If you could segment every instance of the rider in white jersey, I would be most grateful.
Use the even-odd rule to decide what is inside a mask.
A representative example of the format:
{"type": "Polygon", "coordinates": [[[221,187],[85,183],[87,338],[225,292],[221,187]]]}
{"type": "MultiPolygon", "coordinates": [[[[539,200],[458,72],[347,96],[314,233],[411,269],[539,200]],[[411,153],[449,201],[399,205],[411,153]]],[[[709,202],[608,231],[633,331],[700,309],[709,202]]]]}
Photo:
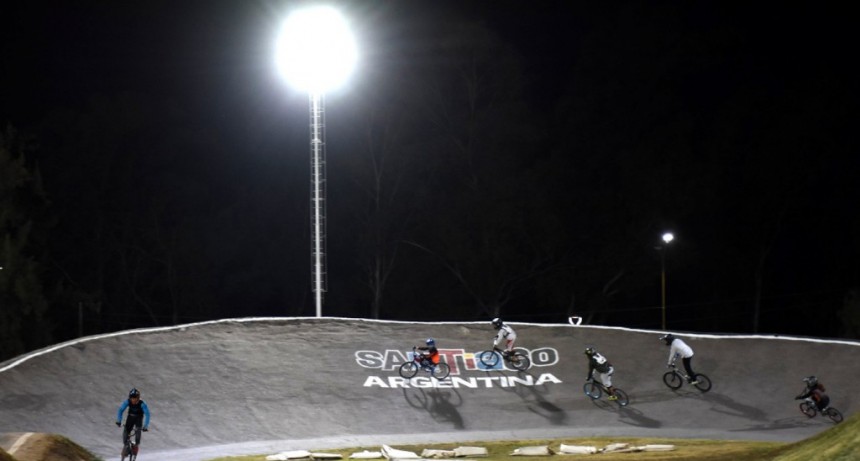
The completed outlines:
{"type": "Polygon", "coordinates": [[[494,340],[494,348],[502,350],[508,356],[513,349],[517,335],[513,328],[503,323],[503,321],[499,318],[493,318],[492,323],[493,327],[498,331],[494,340]]]}
{"type": "Polygon", "coordinates": [[[668,365],[670,367],[674,364],[678,357],[681,357],[684,368],[689,377],[687,381],[691,384],[697,384],[696,375],[691,367],[691,360],[694,354],[692,348],[679,338],[678,338],[671,334],[666,334],[659,339],[663,340],[670,349],[667,367],[668,365]]]}

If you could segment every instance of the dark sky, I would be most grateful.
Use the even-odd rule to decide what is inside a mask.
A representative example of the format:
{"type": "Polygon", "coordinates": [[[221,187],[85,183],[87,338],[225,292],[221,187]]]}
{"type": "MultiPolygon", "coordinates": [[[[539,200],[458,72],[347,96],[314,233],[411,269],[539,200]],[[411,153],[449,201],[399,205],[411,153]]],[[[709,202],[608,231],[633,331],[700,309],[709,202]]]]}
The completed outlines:
{"type": "MultiPolygon", "coordinates": [[[[513,161],[539,179],[543,161],[552,172],[545,182],[563,231],[594,246],[619,247],[612,234],[624,235],[612,216],[621,202],[644,225],[635,236],[644,255],[641,267],[660,267],[654,247],[663,228],[672,227],[679,236],[670,256],[674,301],[681,307],[752,302],[755,284],[734,291],[725,286],[738,282],[724,273],[753,273],[764,242],[768,248],[765,296],[774,310],[790,298],[801,314],[825,294],[828,313],[823,322],[835,323],[845,295],[858,286],[857,144],[855,138],[857,82],[853,15],[836,2],[675,2],[467,1],[359,1],[339,3],[357,35],[361,57],[356,73],[343,91],[328,95],[330,285],[353,288],[330,289],[328,301],[336,314],[364,316],[367,297],[348,278],[358,272],[354,255],[340,260],[336,252],[350,246],[352,215],[334,210],[356,208],[342,196],[356,194],[345,172],[346,157],[360,150],[361,131],[356,127],[380,106],[406,107],[408,84],[427,91],[437,80],[414,79],[462,63],[462,56],[442,52],[465,26],[488,33],[501,61],[516,60],[523,82],[513,114],[535,123],[536,149],[513,161]],[[605,241],[594,242],[595,229],[606,218],[605,241]],[[668,179],[650,182],[656,171],[668,179]]],[[[241,1],[123,2],[75,1],[32,1],[3,7],[0,120],[37,137],[44,151],[35,154],[54,204],[81,192],[87,173],[71,174],[66,142],[57,133],[58,113],[94,113],[98,98],[117,99],[129,94],[158,108],[134,112],[154,126],[136,148],[153,151],[137,171],[139,195],[117,205],[143,215],[149,186],[181,177],[177,190],[197,213],[210,206],[211,228],[218,229],[223,255],[204,248],[215,285],[241,287],[218,294],[222,303],[260,305],[223,314],[309,314],[308,256],[273,258],[279,251],[260,243],[278,232],[297,242],[308,237],[306,208],[308,156],[307,97],[284,85],[276,75],[272,55],[275,33],[289,10],[308,2],[241,1]],[[207,157],[160,158],[188,138],[195,147],[211,149],[207,157]],[[238,221],[230,224],[217,204],[229,201],[238,221]],[[230,252],[236,251],[236,273],[226,274],[230,252]],[[257,270],[269,273],[269,279],[250,274],[257,270]]],[[[660,302],[653,273],[632,282],[625,300],[608,302],[620,311],[653,309],[660,302]]],[[[391,283],[408,284],[445,276],[442,265],[391,283]]],[[[585,243],[562,250],[567,267],[591,251],[585,243]]],[[[440,140],[428,118],[422,142],[427,150],[440,140]]],[[[434,293],[458,286],[453,278],[433,286],[434,293]]],[[[422,295],[395,297],[401,304],[421,303],[422,295]]],[[[522,306],[510,311],[523,319],[550,320],[530,317],[522,306]]],[[[602,302],[590,301],[576,311],[598,310],[602,302]]],[[[739,323],[712,327],[745,331],[749,326],[739,323]]],[[[391,305],[381,315],[409,317],[391,305]]],[[[471,298],[463,293],[445,302],[456,304],[471,298]]],[[[63,241],[85,238],[70,231],[63,241]]],[[[768,328],[779,332],[781,322],[774,320],[768,328]]],[[[841,328],[833,326],[824,332],[835,336],[841,328]]],[[[678,328],[707,328],[692,322],[678,328]]],[[[590,262],[608,257],[595,251],[590,262]]],[[[433,258],[414,264],[427,268],[433,258]]],[[[437,211],[450,208],[439,199],[437,211]]],[[[561,306],[551,321],[566,313],[561,306]]],[[[701,317],[720,315],[714,308],[701,317]]],[[[124,118],[119,110],[106,118],[124,118]]],[[[460,220],[439,226],[456,228],[460,220]]],[[[786,331],[805,332],[794,324],[786,331]]],[[[626,249],[612,256],[623,260],[626,249]]]]}

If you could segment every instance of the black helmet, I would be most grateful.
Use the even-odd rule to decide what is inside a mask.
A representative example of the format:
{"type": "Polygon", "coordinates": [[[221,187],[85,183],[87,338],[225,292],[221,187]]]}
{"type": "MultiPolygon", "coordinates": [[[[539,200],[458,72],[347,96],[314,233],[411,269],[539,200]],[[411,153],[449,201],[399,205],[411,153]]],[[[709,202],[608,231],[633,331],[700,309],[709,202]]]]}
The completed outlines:
{"type": "Polygon", "coordinates": [[[667,334],[662,336],[658,338],[666,343],[666,345],[671,345],[675,338],[673,334],[667,334]]]}
{"type": "Polygon", "coordinates": [[[492,324],[495,329],[500,329],[503,324],[503,323],[501,319],[497,317],[492,320],[492,324]]]}
{"type": "Polygon", "coordinates": [[[586,347],[583,353],[589,357],[593,357],[595,354],[595,350],[591,347],[586,347]]]}
{"type": "Polygon", "coordinates": [[[128,393],[129,398],[135,398],[135,397],[139,398],[140,396],[140,391],[135,388],[133,388],[129,391],[129,395],[128,393]]]}
{"type": "Polygon", "coordinates": [[[813,387],[817,385],[818,381],[816,376],[812,375],[811,376],[805,377],[802,381],[806,382],[808,387],[813,387]]]}

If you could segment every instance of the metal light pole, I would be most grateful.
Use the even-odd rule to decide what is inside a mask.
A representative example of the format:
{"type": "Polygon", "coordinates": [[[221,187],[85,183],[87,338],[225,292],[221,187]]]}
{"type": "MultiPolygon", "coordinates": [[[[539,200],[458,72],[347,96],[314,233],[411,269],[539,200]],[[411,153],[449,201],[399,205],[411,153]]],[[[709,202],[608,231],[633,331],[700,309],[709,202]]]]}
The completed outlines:
{"type": "Polygon", "coordinates": [[[662,319],[661,326],[662,330],[666,330],[666,280],[665,257],[666,249],[668,245],[674,238],[673,234],[667,232],[662,237],[664,244],[657,247],[660,251],[661,257],[661,289],[662,311],[662,319]]]}
{"type": "Polygon", "coordinates": [[[291,85],[309,94],[310,115],[311,191],[310,200],[312,241],[311,248],[312,290],[315,296],[316,317],[322,317],[323,293],[327,291],[326,283],[325,218],[326,183],[325,152],[325,125],[324,94],[340,86],[352,71],[357,59],[356,47],[346,22],[337,11],[329,7],[314,7],[295,12],[287,19],[277,40],[276,60],[279,70],[291,85]]]}

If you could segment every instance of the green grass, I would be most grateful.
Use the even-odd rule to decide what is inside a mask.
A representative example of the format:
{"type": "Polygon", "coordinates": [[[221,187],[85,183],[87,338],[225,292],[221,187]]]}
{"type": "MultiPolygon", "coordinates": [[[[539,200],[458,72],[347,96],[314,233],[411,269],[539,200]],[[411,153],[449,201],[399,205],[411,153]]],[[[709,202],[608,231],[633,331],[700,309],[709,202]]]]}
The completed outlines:
{"type": "Polygon", "coordinates": [[[860,458],[860,414],[856,414],[843,422],[830,429],[805,440],[785,446],[777,451],[771,461],[799,461],[816,460],[839,461],[854,461],[860,458]]]}

